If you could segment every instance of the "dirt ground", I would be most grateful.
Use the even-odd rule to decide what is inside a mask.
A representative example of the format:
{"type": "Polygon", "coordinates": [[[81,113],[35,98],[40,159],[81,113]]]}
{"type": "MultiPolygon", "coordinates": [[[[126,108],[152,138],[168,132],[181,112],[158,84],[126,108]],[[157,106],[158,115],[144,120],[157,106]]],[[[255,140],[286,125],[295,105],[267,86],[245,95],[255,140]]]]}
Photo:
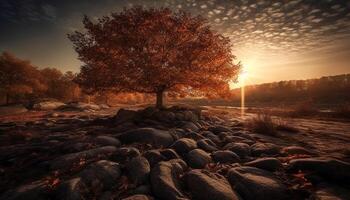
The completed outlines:
{"type": "MultiPolygon", "coordinates": [[[[350,159],[350,122],[342,121],[337,121],[324,119],[302,118],[290,118],[284,117],[284,118],[273,116],[273,119],[282,121],[295,128],[300,129],[299,133],[280,132],[281,137],[267,137],[263,139],[279,144],[294,144],[303,146],[316,153],[322,155],[349,161],[350,159]]],[[[256,116],[254,113],[246,113],[242,116],[240,110],[235,108],[210,107],[206,107],[208,112],[216,115],[227,120],[234,119],[239,119],[244,122],[256,116]]]]}

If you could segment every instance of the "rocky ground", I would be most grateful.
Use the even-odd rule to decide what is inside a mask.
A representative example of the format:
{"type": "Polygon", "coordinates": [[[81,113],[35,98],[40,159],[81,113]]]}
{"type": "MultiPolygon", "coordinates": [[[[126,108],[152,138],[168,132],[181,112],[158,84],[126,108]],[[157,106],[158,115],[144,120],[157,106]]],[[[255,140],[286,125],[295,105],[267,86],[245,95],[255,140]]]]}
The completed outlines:
{"type": "Polygon", "coordinates": [[[195,199],[200,200],[231,200],[328,199],[350,199],[350,165],[346,159],[329,157],[322,153],[303,147],[302,143],[285,142],[281,139],[267,137],[247,130],[241,121],[235,118],[222,117],[193,108],[175,106],[164,110],[159,110],[150,107],[136,111],[132,110],[120,109],[116,115],[110,110],[102,110],[98,112],[70,112],[66,111],[52,112],[35,111],[15,117],[0,118],[0,199],[18,200],[61,199],[73,200],[80,199],[98,199],[104,200],[113,199],[136,200],[162,199],[177,200],[195,199]]]}

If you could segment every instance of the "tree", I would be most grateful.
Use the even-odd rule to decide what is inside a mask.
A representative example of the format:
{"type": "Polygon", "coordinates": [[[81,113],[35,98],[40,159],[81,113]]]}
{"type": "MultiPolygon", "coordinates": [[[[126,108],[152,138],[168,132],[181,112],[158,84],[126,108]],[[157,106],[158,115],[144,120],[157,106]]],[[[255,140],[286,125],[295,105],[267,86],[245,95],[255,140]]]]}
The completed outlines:
{"type": "Polygon", "coordinates": [[[45,87],[40,80],[40,74],[36,67],[32,66],[30,62],[25,60],[22,60],[7,52],[3,52],[0,57],[0,88],[1,92],[5,94],[6,100],[7,105],[10,101],[11,97],[30,93],[34,93],[36,91],[40,91],[45,89],[45,87]]]}
{"type": "Polygon", "coordinates": [[[47,90],[45,92],[45,96],[52,98],[58,99],[62,96],[61,93],[60,89],[61,87],[61,79],[63,75],[61,71],[55,68],[45,68],[40,70],[43,80],[47,86],[47,90]]]}
{"type": "Polygon", "coordinates": [[[71,71],[66,71],[61,78],[63,94],[64,94],[63,97],[64,100],[76,100],[80,95],[80,89],[79,87],[74,81],[76,74],[71,71]]]}
{"type": "Polygon", "coordinates": [[[47,90],[45,92],[45,96],[61,100],[74,100],[79,94],[79,89],[77,84],[73,82],[76,76],[73,72],[69,71],[63,74],[61,71],[55,68],[45,68],[40,70],[41,75],[44,82],[47,86],[47,90]]]}
{"type": "Polygon", "coordinates": [[[225,95],[229,89],[229,82],[236,79],[240,66],[234,63],[235,56],[231,52],[231,45],[229,39],[212,30],[207,21],[199,16],[195,17],[183,12],[174,13],[166,8],[146,10],[140,7],[136,7],[129,9],[125,9],[119,13],[113,13],[109,16],[105,16],[94,22],[85,16],[83,22],[86,32],[76,32],[67,36],[72,41],[80,59],[86,64],[81,67],[81,71],[76,80],[84,89],[90,91],[113,90],[119,92],[155,93],[157,97],[157,107],[162,107],[164,91],[174,95],[198,95],[202,96],[225,95]]]}

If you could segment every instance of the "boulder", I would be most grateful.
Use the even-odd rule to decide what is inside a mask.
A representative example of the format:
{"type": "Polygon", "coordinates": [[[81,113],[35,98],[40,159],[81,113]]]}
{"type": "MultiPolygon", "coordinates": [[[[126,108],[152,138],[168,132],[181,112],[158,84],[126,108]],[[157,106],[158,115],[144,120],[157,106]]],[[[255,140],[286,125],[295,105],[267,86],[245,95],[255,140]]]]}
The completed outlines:
{"type": "Polygon", "coordinates": [[[229,170],[227,175],[230,183],[240,195],[245,200],[284,200],[288,199],[287,188],[283,185],[281,181],[275,177],[275,175],[270,172],[256,168],[252,167],[237,167],[229,170]]]}
{"type": "Polygon", "coordinates": [[[100,145],[105,146],[114,146],[118,147],[122,144],[121,143],[118,139],[108,136],[99,136],[95,138],[95,142],[100,145]]]}
{"type": "Polygon", "coordinates": [[[117,184],[117,180],[121,175],[121,170],[119,164],[117,163],[105,160],[101,160],[91,164],[86,168],[82,171],[78,175],[85,184],[85,185],[96,188],[105,189],[110,189],[116,185],[117,184]]]}
{"type": "Polygon", "coordinates": [[[153,116],[152,117],[159,121],[164,122],[174,122],[175,118],[175,114],[173,112],[165,110],[160,110],[160,111],[153,113],[153,116]]]}
{"type": "Polygon", "coordinates": [[[180,128],[177,128],[169,130],[174,137],[178,139],[179,138],[183,138],[187,132],[187,131],[184,130],[180,128]]]}
{"type": "Polygon", "coordinates": [[[72,200],[78,200],[85,199],[88,192],[86,187],[84,183],[82,182],[81,178],[77,177],[77,178],[70,179],[61,183],[57,188],[55,191],[54,196],[56,197],[53,199],[61,200],[59,199],[72,200]]]}
{"type": "Polygon", "coordinates": [[[259,157],[257,156],[268,155],[278,155],[280,152],[280,147],[274,144],[270,143],[257,143],[251,146],[251,155],[259,157]]]}
{"type": "Polygon", "coordinates": [[[87,160],[98,157],[101,158],[105,157],[105,158],[114,153],[117,151],[117,148],[113,146],[104,146],[102,147],[101,147],[84,151],[75,153],[67,154],[57,158],[51,162],[51,169],[54,170],[65,170],[69,169],[75,164],[79,163],[81,159],[87,160]]]}
{"type": "Polygon", "coordinates": [[[137,129],[131,130],[123,133],[117,136],[119,140],[123,143],[129,144],[132,143],[137,143],[150,144],[154,146],[155,147],[166,147],[172,144],[174,140],[171,134],[167,131],[160,130],[152,128],[139,128],[137,129]]]}
{"type": "Polygon", "coordinates": [[[127,122],[129,122],[135,119],[138,113],[137,112],[137,111],[132,110],[128,110],[121,108],[123,109],[119,109],[117,113],[114,117],[113,120],[115,124],[121,124],[127,122]]]}
{"type": "Polygon", "coordinates": [[[52,113],[47,115],[49,117],[51,117],[56,118],[60,116],[58,113],[52,113]]]}
{"type": "Polygon", "coordinates": [[[121,147],[120,149],[119,147],[113,155],[114,160],[119,161],[123,161],[128,160],[132,158],[137,157],[141,155],[140,151],[137,148],[133,147],[121,147]]]}
{"type": "Polygon", "coordinates": [[[249,166],[258,168],[269,171],[273,172],[281,168],[282,168],[282,164],[279,159],[273,158],[260,158],[253,161],[245,163],[246,166],[249,166]]]}
{"type": "Polygon", "coordinates": [[[190,200],[186,196],[182,190],[181,182],[179,177],[183,175],[184,171],[187,167],[185,163],[181,160],[177,159],[172,161],[162,162],[158,163],[155,167],[152,168],[151,173],[151,185],[153,193],[156,197],[160,199],[175,200],[190,200]]]}
{"type": "Polygon", "coordinates": [[[151,186],[149,185],[141,185],[137,187],[131,191],[131,194],[143,194],[147,195],[151,194],[151,186]]]}
{"type": "Polygon", "coordinates": [[[212,152],[218,150],[215,143],[213,142],[209,139],[203,139],[198,141],[197,142],[197,146],[202,149],[206,151],[207,152],[212,152]]]}
{"type": "Polygon", "coordinates": [[[45,101],[43,102],[36,103],[33,105],[33,109],[36,110],[54,110],[65,106],[67,105],[61,102],[55,101],[45,101]]]}
{"type": "Polygon", "coordinates": [[[313,153],[306,149],[302,147],[296,146],[287,146],[289,147],[284,147],[281,151],[282,154],[287,155],[313,155],[313,153]]]}
{"type": "Polygon", "coordinates": [[[175,113],[175,119],[179,121],[186,121],[197,122],[199,119],[201,115],[201,110],[197,108],[182,107],[176,106],[172,106],[174,107],[169,108],[169,110],[175,113]]]}
{"type": "Polygon", "coordinates": [[[110,191],[104,191],[102,194],[98,195],[98,200],[110,200],[114,198],[114,194],[110,191]]]}
{"type": "Polygon", "coordinates": [[[146,195],[137,194],[139,195],[133,195],[126,198],[121,199],[123,200],[150,200],[154,199],[146,195]]]}
{"type": "Polygon", "coordinates": [[[252,145],[256,142],[253,140],[251,140],[244,137],[231,135],[227,135],[229,136],[224,137],[224,139],[223,139],[225,143],[231,143],[229,142],[240,143],[245,143],[249,145],[252,145]]]}
{"type": "Polygon", "coordinates": [[[250,146],[248,144],[244,143],[230,143],[226,145],[225,144],[224,149],[229,150],[233,152],[239,156],[239,157],[243,159],[244,158],[248,157],[250,154],[250,146]]]}
{"type": "Polygon", "coordinates": [[[317,186],[317,188],[310,198],[312,200],[344,200],[349,199],[350,195],[350,190],[339,186],[334,185],[322,184],[319,186],[317,186]]]}
{"type": "Polygon", "coordinates": [[[197,144],[196,141],[193,140],[188,138],[183,138],[179,139],[172,144],[171,147],[172,148],[178,153],[181,154],[185,154],[192,150],[197,148],[197,144]]]}
{"type": "Polygon", "coordinates": [[[221,144],[221,140],[219,136],[215,135],[216,134],[209,132],[211,133],[206,134],[206,138],[211,140],[212,141],[217,145],[220,146],[221,144]]]}
{"type": "Polygon", "coordinates": [[[251,134],[250,132],[246,131],[238,130],[240,131],[237,131],[233,132],[233,135],[245,138],[249,140],[254,141],[255,139],[251,134]]]}
{"type": "Polygon", "coordinates": [[[5,200],[46,200],[49,189],[48,185],[45,182],[41,181],[37,181],[32,183],[24,185],[23,185],[13,190],[3,193],[5,194],[0,195],[0,199],[5,200]]]}
{"type": "Polygon", "coordinates": [[[206,138],[198,133],[191,131],[188,132],[187,131],[184,135],[185,138],[189,138],[195,140],[195,141],[203,139],[204,139],[206,138]]]}
{"type": "Polygon", "coordinates": [[[184,122],[181,127],[182,129],[196,132],[199,131],[199,127],[192,122],[190,121],[188,122],[184,122]]]}
{"type": "Polygon", "coordinates": [[[196,121],[198,121],[198,117],[195,113],[190,110],[184,110],[186,111],[182,111],[182,112],[184,116],[184,121],[198,122],[196,121]]]}
{"type": "Polygon", "coordinates": [[[189,165],[190,167],[199,169],[204,168],[205,168],[205,166],[211,162],[211,158],[209,154],[204,151],[200,149],[194,149],[188,153],[186,157],[189,165]]]}
{"type": "Polygon", "coordinates": [[[148,107],[142,110],[138,111],[143,118],[151,118],[155,113],[159,111],[160,110],[154,107],[148,107]]]}
{"type": "Polygon", "coordinates": [[[65,105],[60,107],[59,109],[63,111],[90,111],[88,110],[96,111],[101,109],[101,107],[95,104],[80,102],[71,102],[65,105]]]}
{"type": "Polygon", "coordinates": [[[100,109],[109,109],[111,107],[109,105],[105,104],[101,104],[99,105],[100,109]]]}
{"type": "Polygon", "coordinates": [[[300,170],[303,171],[307,171],[316,173],[321,176],[329,180],[335,181],[336,182],[340,184],[341,183],[350,183],[350,163],[331,158],[319,157],[315,158],[309,158],[295,159],[291,161],[290,162],[288,166],[288,171],[292,172],[296,172],[300,170]]]}
{"type": "Polygon", "coordinates": [[[146,182],[148,179],[150,171],[150,165],[148,161],[145,157],[140,156],[132,159],[128,162],[126,166],[126,170],[128,174],[129,179],[131,180],[134,185],[139,185],[146,182]]]}
{"type": "Polygon", "coordinates": [[[205,171],[197,170],[192,170],[186,174],[186,184],[192,197],[192,199],[197,200],[238,200],[240,199],[236,193],[232,189],[228,182],[223,176],[218,174],[205,171]]]}
{"type": "Polygon", "coordinates": [[[100,106],[95,104],[89,103],[78,102],[76,105],[77,108],[83,110],[100,110],[101,108],[100,106]]]}
{"type": "Polygon", "coordinates": [[[150,150],[146,151],[143,155],[148,161],[151,167],[152,165],[152,167],[156,164],[162,161],[164,161],[168,160],[165,156],[161,154],[159,150],[150,150]]]}
{"type": "Polygon", "coordinates": [[[226,126],[218,125],[217,126],[213,126],[208,128],[208,130],[216,134],[218,134],[222,132],[232,132],[230,128],[226,126]]]}
{"type": "Polygon", "coordinates": [[[240,162],[240,159],[238,155],[231,151],[227,150],[219,150],[221,151],[216,151],[211,155],[214,161],[214,162],[225,163],[235,163],[240,162]]]}
{"type": "Polygon", "coordinates": [[[165,157],[167,161],[168,160],[175,159],[180,159],[180,156],[172,149],[164,149],[160,150],[161,155],[165,157]]]}

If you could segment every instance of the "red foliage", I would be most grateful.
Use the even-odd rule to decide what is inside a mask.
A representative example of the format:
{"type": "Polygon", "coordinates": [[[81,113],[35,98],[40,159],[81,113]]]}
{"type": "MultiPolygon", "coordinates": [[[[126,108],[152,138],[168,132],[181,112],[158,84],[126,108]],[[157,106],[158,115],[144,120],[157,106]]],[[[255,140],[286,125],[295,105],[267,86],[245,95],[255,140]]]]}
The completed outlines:
{"type": "Polygon", "coordinates": [[[240,66],[233,63],[235,57],[231,52],[231,45],[229,39],[213,31],[204,19],[198,16],[194,17],[186,13],[174,13],[169,9],[153,9],[145,10],[140,7],[129,8],[120,13],[112,13],[110,17],[102,17],[95,24],[86,16],[83,21],[86,33],[78,32],[69,35],[70,40],[74,43],[75,49],[78,53],[80,58],[85,64],[76,80],[87,92],[110,90],[123,92],[157,93],[157,105],[161,106],[163,93],[168,92],[175,95],[209,96],[207,97],[228,95],[229,81],[235,80],[240,66]]]}

